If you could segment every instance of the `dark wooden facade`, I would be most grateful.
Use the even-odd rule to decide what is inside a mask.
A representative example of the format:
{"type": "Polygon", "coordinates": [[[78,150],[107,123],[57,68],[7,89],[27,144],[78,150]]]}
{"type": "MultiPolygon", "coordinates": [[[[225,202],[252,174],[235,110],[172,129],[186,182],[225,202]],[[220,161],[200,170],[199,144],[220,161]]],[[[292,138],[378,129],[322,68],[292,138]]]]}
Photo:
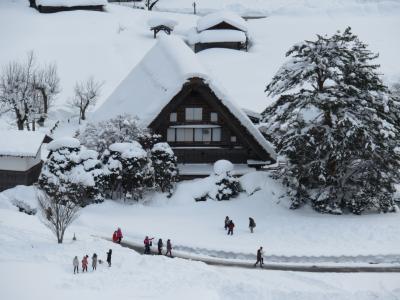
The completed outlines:
{"type": "Polygon", "coordinates": [[[48,6],[36,5],[36,1],[34,0],[30,0],[30,7],[36,8],[40,13],[53,13],[65,11],[84,10],[101,11],[105,10],[104,9],[103,5],[94,5],[74,6],[70,7],[62,6],[48,6]]]}
{"type": "Polygon", "coordinates": [[[31,185],[37,182],[41,171],[42,166],[42,162],[25,171],[16,171],[4,170],[0,170],[0,192],[7,189],[14,187],[18,185],[31,185]]]}
{"type": "Polygon", "coordinates": [[[178,163],[213,163],[218,160],[223,159],[229,160],[234,163],[246,164],[248,160],[268,161],[273,162],[268,152],[257,142],[255,138],[217,97],[210,88],[203,80],[197,78],[193,78],[184,85],[182,89],[162,110],[149,126],[154,132],[162,135],[166,141],[170,144],[178,158],[178,163]],[[195,141],[195,139],[188,141],[172,141],[167,139],[168,133],[168,128],[193,128],[193,137],[195,134],[195,130],[203,126],[205,128],[213,126],[220,129],[220,138],[214,141],[195,141]],[[202,108],[202,116],[201,120],[193,121],[186,120],[185,112],[186,108],[202,108]],[[176,121],[171,121],[170,118],[171,113],[176,113],[176,121]],[[217,114],[217,120],[211,121],[211,113],[217,114]]]}

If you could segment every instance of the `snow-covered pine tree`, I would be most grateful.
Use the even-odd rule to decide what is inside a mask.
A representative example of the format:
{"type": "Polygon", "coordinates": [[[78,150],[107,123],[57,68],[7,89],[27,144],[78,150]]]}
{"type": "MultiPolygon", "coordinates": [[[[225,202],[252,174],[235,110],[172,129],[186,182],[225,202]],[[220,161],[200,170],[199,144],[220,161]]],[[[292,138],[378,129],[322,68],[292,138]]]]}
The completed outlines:
{"type": "Polygon", "coordinates": [[[240,185],[238,179],[232,175],[233,168],[233,164],[229,161],[225,160],[219,160],[214,164],[215,182],[216,188],[213,194],[215,195],[209,195],[213,198],[219,201],[224,200],[229,200],[234,197],[238,195],[240,191],[240,185]]]}
{"type": "Polygon", "coordinates": [[[71,172],[79,162],[79,158],[80,144],[78,140],[73,138],[62,138],[51,142],[46,148],[50,151],[48,158],[44,164],[38,181],[40,188],[46,192],[51,197],[63,198],[67,201],[71,201],[75,203],[83,204],[84,196],[84,186],[71,180],[71,172]]]}
{"type": "Polygon", "coordinates": [[[138,142],[133,141],[129,143],[115,143],[109,146],[109,150],[103,156],[105,168],[105,179],[107,182],[106,186],[113,192],[122,187],[125,199],[132,198],[136,200],[141,198],[149,176],[150,178],[153,174],[149,174],[149,169],[147,155],[146,151],[141,146],[138,142]]]}
{"type": "Polygon", "coordinates": [[[393,200],[394,184],[399,181],[399,171],[400,152],[397,145],[400,137],[400,103],[389,94],[378,73],[379,65],[372,63],[377,56],[367,49],[367,45],[362,42],[347,28],[343,33],[339,32],[330,37],[318,35],[316,41],[304,41],[292,47],[286,54],[289,59],[278,71],[266,88],[268,95],[280,95],[279,99],[263,113],[264,128],[267,134],[272,137],[280,154],[287,158],[287,164],[277,173],[289,187],[289,193],[292,199],[292,208],[296,208],[309,200],[316,211],[326,213],[342,213],[345,208],[357,215],[366,210],[375,210],[385,212],[394,211],[396,207],[393,200]]]}
{"type": "Polygon", "coordinates": [[[178,179],[178,174],[177,159],[173,152],[168,143],[158,143],[153,146],[151,153],[151,157],[152,163],[154,170],[154,175],[155,185],[159,187],[162,192],[168,192],[168,195],[171,196],[174,189],[174,185],[178,179]]]}

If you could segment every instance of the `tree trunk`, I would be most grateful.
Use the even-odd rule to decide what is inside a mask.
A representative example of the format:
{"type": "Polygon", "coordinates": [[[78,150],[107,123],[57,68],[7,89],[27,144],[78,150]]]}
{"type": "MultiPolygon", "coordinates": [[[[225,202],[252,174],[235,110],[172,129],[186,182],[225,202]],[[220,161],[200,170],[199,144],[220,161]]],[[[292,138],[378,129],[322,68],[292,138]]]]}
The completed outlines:
{"type": "Polygon", "coordinates": [[[18,130],[24,130],[24,121],[19,119],[17,121],[18,130]]]}

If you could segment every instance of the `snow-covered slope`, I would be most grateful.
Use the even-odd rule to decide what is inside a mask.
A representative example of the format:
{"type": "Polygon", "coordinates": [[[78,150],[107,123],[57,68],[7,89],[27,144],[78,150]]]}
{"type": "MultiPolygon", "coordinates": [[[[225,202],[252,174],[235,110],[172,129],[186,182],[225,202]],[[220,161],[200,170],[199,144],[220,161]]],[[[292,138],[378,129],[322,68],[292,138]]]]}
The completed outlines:
{"type": "MultiPolygon", "coordinates": [[[[104,81],[101,104],[155,43],[148,25],[149,19],[156,17],[168,17],[179,22],[173,33],[184,35],[197,24],[198,17],[186,14],[169,14],[157,12],[149,12],[111,4],[107,5],[107,12],[78,11],[50,14],[40,14],[35,10],[28,7],[28,0],[2,0],[0,4],[0,66],[14,59],[23,60],[28,50],[34,50],[39,62],[57,62],[63,91],[56,100],[57,107],[65,107],[66,102],[72,97],[74,83],[94,75],[97,80],[104,81]]],[[[300,1],[308,7],[317,6],[326,11],[307,13],[300,9],[297,1],[239,1],[222,1],[207,0],[207,2],[196,1],[199,7],[207,5],[213,9],[225,7],[240,11],[240,5],[249,6],[258,11],[265,6],[283,6],[292,8],[298,12],[294,15],[281,10],[281,14],[274,13],[268,18],[248,21],[249,33],[252,45],[249,53],[226,50],[214,50],[204,51],[199,55],[211,72],[233,96],[241,101],[240,105],[260,112],[273,100],[267,98],[263,92],[266,84],[285,59],[284,54],[289,47],[300,40],[313,38],[317,33],[331,33],[350,25],[360,38],[370,44],[372,50],[380,53],[379,61],[388,83],[400,79],[400,63],[398,59],[398,52],[400,48],[400,14],[396,8],[399,2],[394,0],[376,1],[320,1],[300,1]],[[330,10],[331,5],[341,7],[340,11],[330,10]]],[[[174,8],[189,5],[192,1],[173,0],[159,2],[174,8]]]]}

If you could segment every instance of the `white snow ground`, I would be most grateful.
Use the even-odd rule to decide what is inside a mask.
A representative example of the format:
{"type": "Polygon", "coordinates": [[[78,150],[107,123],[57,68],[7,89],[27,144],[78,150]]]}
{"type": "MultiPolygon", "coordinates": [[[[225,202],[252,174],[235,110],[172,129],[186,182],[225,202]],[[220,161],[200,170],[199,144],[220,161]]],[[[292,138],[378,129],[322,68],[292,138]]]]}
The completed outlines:
{"type": "MultiPolygon", "coordinates": [[[[200,241],[211,243],[217,242],[217,248],[227,243],[234,244],[240,242],[245,248],[250,234],[242,230],[228,242],[220,223],[214,222],[214,211],[225,211],[234,208],[227,203],[190,203],[184,204],[170,203],[171,209],[163,208],[162,215],[156,200],[151,206],[126,205],[109,202],[99,205],[93,205],[82,210],[78,219],[67,232],[64,244],[58,245],[48,229],[40,222],[37,216],[29,216],[9,207],[4,197],[0,202],[0,299],[10,300],[43,299],[80,299],[95,300],[120,298],[125,299],[265,299],[341,299],[377,299],[394,300],[400,298],[400,273],[378,274],[367,273],[341,274],[266,271],[213,267],[201,263],[155,256],[142,256],[131,250],[92,236],[94,234],[106,231],[110,233],[116,226],[121,225],[126,236],[133,236],[135,232],[147,232],[151,226],[157,227],[157,232],[168,232],[173,244],[184,230],[187,236],[200,241]],[[72,259],[76,254],[81,260],[83,255],[97,253],[100,259],[105,260],[105,253],[111,247],[113,251],[113,264],[110,269],[104,264],[99,265],[97,271],[76,275],[72,274],[72,259]],[[212,226],[210,234],[213,238],[205,240],[207,232],[212,226]],[[78,241],[72,242],[73,233],[77,234],[78,241]],[[206,205],[208,213],[204,215],[206,205]],[[178,235],[172,234],[177,229],[178,235]],[[176,217],[180,214],[180,222],[176,217]]],[[[304,214],[315,227],[316,221],[311,215],[304,214]]],[[[296,239],[291,244],[289,235],[286,242],[291,247],[295,247],[296,239]]],[[[262,231],[263,223],[257,220],[257,230],[262,231]]],[[[384,217],[381,222],[390,225],[390,218],[384,217]]],[[[239,199],[229,203],[236,204],[247,199],[239,199]]],[[[306,233],[302,232],[303,241],[307,239],[306,233]]],[[[30,196],[23,190],[25,198],[30,196]]],[[[275,228],[283,224],[274,224],[275,228]]],[[[265,218],[269,218],[267,210],[265,218]]],[[[260,238],[256,231],[255,237],[260,238]]],[[[318,223],[324,223],[321,218],[318,223]]]]}

